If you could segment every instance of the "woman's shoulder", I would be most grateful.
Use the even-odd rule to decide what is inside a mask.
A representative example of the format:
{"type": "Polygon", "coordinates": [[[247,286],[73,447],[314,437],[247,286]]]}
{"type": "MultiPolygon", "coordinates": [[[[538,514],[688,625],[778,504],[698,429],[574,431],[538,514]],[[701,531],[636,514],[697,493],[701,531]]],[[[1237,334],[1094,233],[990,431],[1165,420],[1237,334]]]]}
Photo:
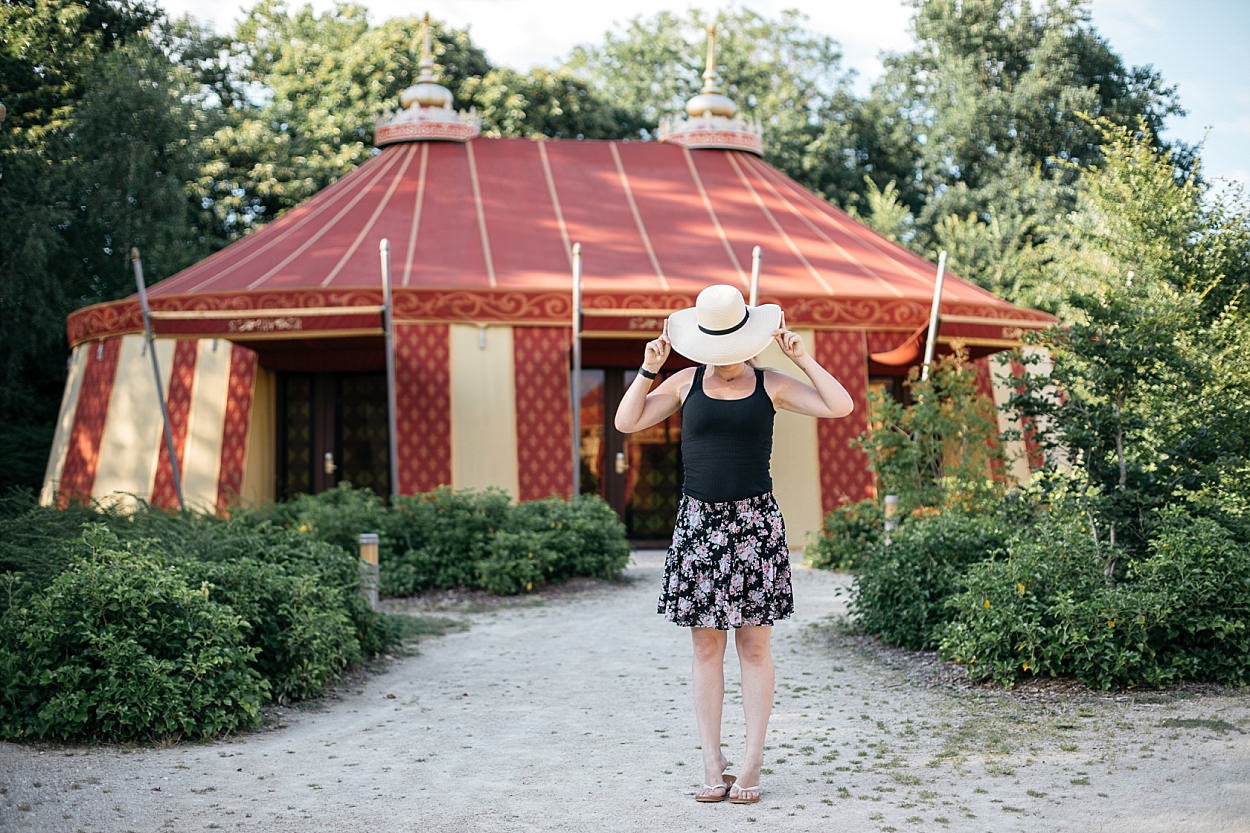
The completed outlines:
{"type": "Polygon", "coordinates": [[[792,376],[780,370],[770,367],[758,367],[757,371],[763,379],[764,386],[770,397],[775,399],[778,392],[782,390],[789,385],[796,381],[792,376]]]}
{"type": "Polygon", "coordinates": [[[671,384],[675,387],[679,399],[683,404],[691,389],[698,374],[699,366],[693,366],[680,369],[669,375],[666,380],[666,384],[671,384]]]}

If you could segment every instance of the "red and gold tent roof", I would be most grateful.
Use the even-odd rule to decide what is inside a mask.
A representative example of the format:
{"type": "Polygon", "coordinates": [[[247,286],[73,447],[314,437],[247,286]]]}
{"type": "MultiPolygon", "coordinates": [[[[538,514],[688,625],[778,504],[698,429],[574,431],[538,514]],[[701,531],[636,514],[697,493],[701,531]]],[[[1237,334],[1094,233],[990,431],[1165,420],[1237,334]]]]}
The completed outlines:
{"type": "MultiPolygon", "coordinates": [[[[748,291],[754,246],[762,248],[759,300],[783,305],[789,326],[913,331],[927,323],[937,267],[874,232],[747,151],[690,148],[670,143],[479,138],[466,142],[404,142],[386,146],[371,160],[270,224],[148,289],[158,335],[249,340],[380,333],[383,278],[378,244],[387,239],[396,321],[461,321],[475,323],[568,323],[572,317],[572,244],[581,243],[583,309],[602,312],[626,329],[656,327],[654,318],[627,324],[629,313],[689,307],[703,286],[728,282],[748,291]]],[[[988,341],[1015,339],[1023,328],[1043,327],[1054,320],[1042,313],[1018,307],[948,273],[941,303],[943,335],[961,334],[988,341]]],[[[138,297],[78,309],[68,320],[71,344],[142,329],[138,297]]]]}

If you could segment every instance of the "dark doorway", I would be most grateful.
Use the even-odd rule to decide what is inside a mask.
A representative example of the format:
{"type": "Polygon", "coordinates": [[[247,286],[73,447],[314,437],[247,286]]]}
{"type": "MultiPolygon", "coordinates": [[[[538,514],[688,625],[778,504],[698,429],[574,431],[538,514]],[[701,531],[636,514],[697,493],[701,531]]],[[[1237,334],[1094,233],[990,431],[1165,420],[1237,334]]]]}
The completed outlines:
{"type": "Polygon", "coordinates": [[[382,374],[337,374],[279,373],[277,389],[277,499],[284,500],[300,494],[318,494],[344,481],[386,496],[390,490],[386,376],[382,374]]]}
{"type": "Polygon", "coordinates": [[[615,410],[626,387],[633,379],[636,370],[593,368],[582,370],[580,389],[581,404],[580,447],[582,492],[599,495],[615,509],[626,525],[627,535],[636,546],[668,546],[680,495],[681,473],[680,450],[680,412],[655,426],[630,435],[622,435],[612,425],[615,410]]]}

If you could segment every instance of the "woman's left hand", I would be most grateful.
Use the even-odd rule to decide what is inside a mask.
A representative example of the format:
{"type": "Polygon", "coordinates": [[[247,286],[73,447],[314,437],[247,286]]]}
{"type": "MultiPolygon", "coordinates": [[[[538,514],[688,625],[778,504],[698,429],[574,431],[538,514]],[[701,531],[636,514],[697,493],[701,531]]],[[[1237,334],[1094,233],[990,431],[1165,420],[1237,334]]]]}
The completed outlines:
{"type": "Polygon", "coordinates": [[[801,335],[783,327],[775,331],[773,335],[778,344],[787,357],[796,362],[807,355],[801,335]]]}

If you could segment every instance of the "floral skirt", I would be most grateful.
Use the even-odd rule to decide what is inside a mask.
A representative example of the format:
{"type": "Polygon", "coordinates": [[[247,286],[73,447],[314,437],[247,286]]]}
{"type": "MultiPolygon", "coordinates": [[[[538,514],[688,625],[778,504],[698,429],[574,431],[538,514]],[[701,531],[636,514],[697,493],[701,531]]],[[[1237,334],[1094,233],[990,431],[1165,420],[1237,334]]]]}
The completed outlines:
{"type": "Polygon", "coordinates": [[[789,557],[783,519],[772,493],[733,502],[707,503],[682,494],[671,545],[667,554],[663,583],[657,611],[676,624],[688,627],[702,627],[726,630],[747,625],[770,625],[793,614],[793,596],[789,557]]]}

